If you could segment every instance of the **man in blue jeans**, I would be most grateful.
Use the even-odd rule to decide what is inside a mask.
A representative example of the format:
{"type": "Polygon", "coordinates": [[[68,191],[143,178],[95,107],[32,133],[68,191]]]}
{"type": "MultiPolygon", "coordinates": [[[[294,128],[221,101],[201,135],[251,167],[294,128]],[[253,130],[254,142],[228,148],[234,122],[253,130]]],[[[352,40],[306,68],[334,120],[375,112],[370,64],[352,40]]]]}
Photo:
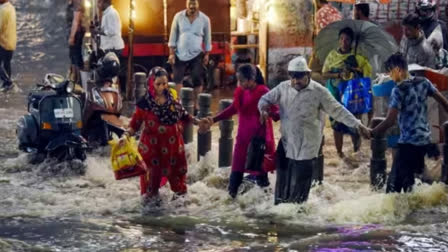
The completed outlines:
{"type": "Polygon", "coordinates": [[[372,130],[372,135],[381,134],[393,125],[397,118],[400,129],[400,137],[398,141],[397,153],[393,161],[392,168],[388,178],[386,192],[389,193],[405,191],[410,192],[414,183],[414,174],[423,172],[424,166],[424,158],[427,153],[430,156],[438,156],[437,150],[431,142],[431,132],[427,117],[427,107],[426,102],[428,97],[432,97],[448,111],[448,102],[438,90],[433,85],[428,79],[421,77],[413,77],[409,75],[407,62],[403,55],[398,53],[391,56],[385,63],[385,67],[392,79],[397,85],[393,88],[389,104],[389,108],[387,116],[385,120],[372,130]]]}

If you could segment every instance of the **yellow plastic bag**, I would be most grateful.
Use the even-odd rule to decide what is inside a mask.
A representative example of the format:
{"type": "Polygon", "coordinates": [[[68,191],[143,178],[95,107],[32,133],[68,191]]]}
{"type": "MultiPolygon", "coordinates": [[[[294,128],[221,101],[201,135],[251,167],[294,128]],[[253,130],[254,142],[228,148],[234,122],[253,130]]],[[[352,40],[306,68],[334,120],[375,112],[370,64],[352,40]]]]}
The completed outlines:
{"type": "Polygon", "coordinates": [[[138,150],[137,144],[135,138],[131,137],[124,136],[118,140],[118,137],[114,135],[112,140],[109,141],[109,145],[111,146],[111,162],[115,177],[118,180],[138,176],[146,173],[147,168],[145,163],[138,150]]]}

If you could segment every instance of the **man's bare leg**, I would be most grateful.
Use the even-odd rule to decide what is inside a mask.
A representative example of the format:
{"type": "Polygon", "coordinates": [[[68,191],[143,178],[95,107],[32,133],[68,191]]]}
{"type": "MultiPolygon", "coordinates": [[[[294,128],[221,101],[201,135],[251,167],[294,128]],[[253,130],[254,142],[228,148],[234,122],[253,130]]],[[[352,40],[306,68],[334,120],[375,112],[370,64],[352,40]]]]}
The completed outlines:
{"type": "Polygon", "coordinates": [[[343,134],[339,132],[335,131],[333,131],[334,138],[335,144],[336,149],[339,156],[339,157],[343,158],[344,156],[342,149],[343,147],[343,134]]]}

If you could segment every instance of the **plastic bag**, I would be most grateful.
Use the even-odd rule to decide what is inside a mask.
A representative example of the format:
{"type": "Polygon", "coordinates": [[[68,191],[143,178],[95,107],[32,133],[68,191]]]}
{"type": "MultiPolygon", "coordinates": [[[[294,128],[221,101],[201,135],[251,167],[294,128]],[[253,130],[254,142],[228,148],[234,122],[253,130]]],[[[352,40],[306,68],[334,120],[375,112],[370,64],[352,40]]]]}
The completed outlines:
{"type": "Polygon", "coordinates": [[[370,78],[355,78],[357,79],[352,79],[340,84],[340,87],[345,87],[343,90],[342,103],[347,110],[349,110],[353,114],[361,114],[370,112],[372,108],[372,99],[371,86],[371,82],[370,78]]]}
{"type": "Polygon", "coordinates": [[[145,163],[138,150],[136,141],[134,137],[128,137],[124,135],[123,137],[119,139],[115,136],[108,142],[111,147],[111,162],[116,181],[117,180],[138,176],[146,173],[148,169],[147,168],[145,163]]]}

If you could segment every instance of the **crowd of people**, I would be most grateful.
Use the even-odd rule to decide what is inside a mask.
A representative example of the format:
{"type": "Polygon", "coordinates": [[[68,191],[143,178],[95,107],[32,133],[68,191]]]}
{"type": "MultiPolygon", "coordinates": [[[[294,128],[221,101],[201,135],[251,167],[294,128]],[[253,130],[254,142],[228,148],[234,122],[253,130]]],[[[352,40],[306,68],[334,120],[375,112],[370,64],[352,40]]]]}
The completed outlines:
{"type": "MultiPolygon", "coordinates": [[[[199,10],[199,0],[186,0],[186,9],[179,12],[174,16],[168,44],[169,54],[168,61],[172,66],[175,89],[170,89],[168,85],[171,76],[166,69],[157,66],[150,70],[148,80],[148,93],[137,102],[135,111],[125,134],[134,135],[141,130],[139,149],[149,171],[141,177],[141,192],[146,201],[159,200],[159,188],[168,182],[176,198],[187,193],[186,177],[188,169],[182,132],[186,123],[198,124],[200,132],[205,132],[215,123],[238,115],[238,127],[228,188],[229,197],[236,198],[245,173],[260,187],[269,186],[268,173],[276,171],[275,204],[305,202],[309,194],[318,157],[322,150],[325,119],[321,114],[326,113],[330,118],[337,153],[343,159],[343,134],[351,135],[355,153],[361,148],[361,136],[368,138],[382,134],[398,120],[400,137],[385,192],[410,192],[414,183],[414,174],[424,169],[424,158],[429,152],[431,141],[430,127],[428,123],[426,100],[432,96],[448,112],[448,102],[430,81],[422,77],[413,77],[408,70],[408,65],[415,64],[431,68],[443,68],[447,62],[448,33],[445,23],[437,19],[434,0],[417,0],[415,13],[408,14],[402,21],[404,33],[398,52],[392,55],[384,62],[387,72],[396,85],[391,94],[388,114],[384,121],[373,129],[361,123],[362,114],[351,113],[342,102],[343,86],[348,80],[360,78],[372,78],[372,68],[369,59],[353,50],[357,34],[348,26],[338,32],[338,47],[330,52],[324,62],[319,62],[314,53],[309,64],[304,56],[298,56],[290,61],[287,68],[289,78],[270,90],[266,85],[259,69],[253,64],[241,64],[235,73],[238,85],[234,92],[233,103],[217,115],[199,119],[187,113],[178,97],[186,71],[190,71],[194,85],[195,97],[202,92],[204,69],[212,49],[210,17],[199,10]],[[251,140],[256,136],[263,136],[266,146],[261,171],[248,170],[246,166],[247,153],[251,140]],[[281,135],[276,147],[272,121],[281,121],[281,135]],[[352,67],[347,69],[347,62],[352,62],[352,67]]],[[[5,88],[11,85],[11,58],[16,47],[15,11],[9,0],[0,0],[0,77],[5,88]]],[[[68,41],[71,66],[71,77],[75,82],[80,80],[79,70],[83,68],[82,43],[85,31],[82,21],[85,10],[81,0],[69,0],[67,21],[69,30],[68,41]]],[[[119,57],[124,47],[121,31],[121,20],[110,0],[99,0],[99,8],[102,12],[101,26],[93,32],[101,36],[100,48],[106,52],[113,52],[119,57]]],[[[342,15],[327,1],[317,0],[316,33],[331,23],[342,19],[342,15]]],[[[369,3],[355,4],[354,18],[375,24],[369,17],[369,3]]]]}

